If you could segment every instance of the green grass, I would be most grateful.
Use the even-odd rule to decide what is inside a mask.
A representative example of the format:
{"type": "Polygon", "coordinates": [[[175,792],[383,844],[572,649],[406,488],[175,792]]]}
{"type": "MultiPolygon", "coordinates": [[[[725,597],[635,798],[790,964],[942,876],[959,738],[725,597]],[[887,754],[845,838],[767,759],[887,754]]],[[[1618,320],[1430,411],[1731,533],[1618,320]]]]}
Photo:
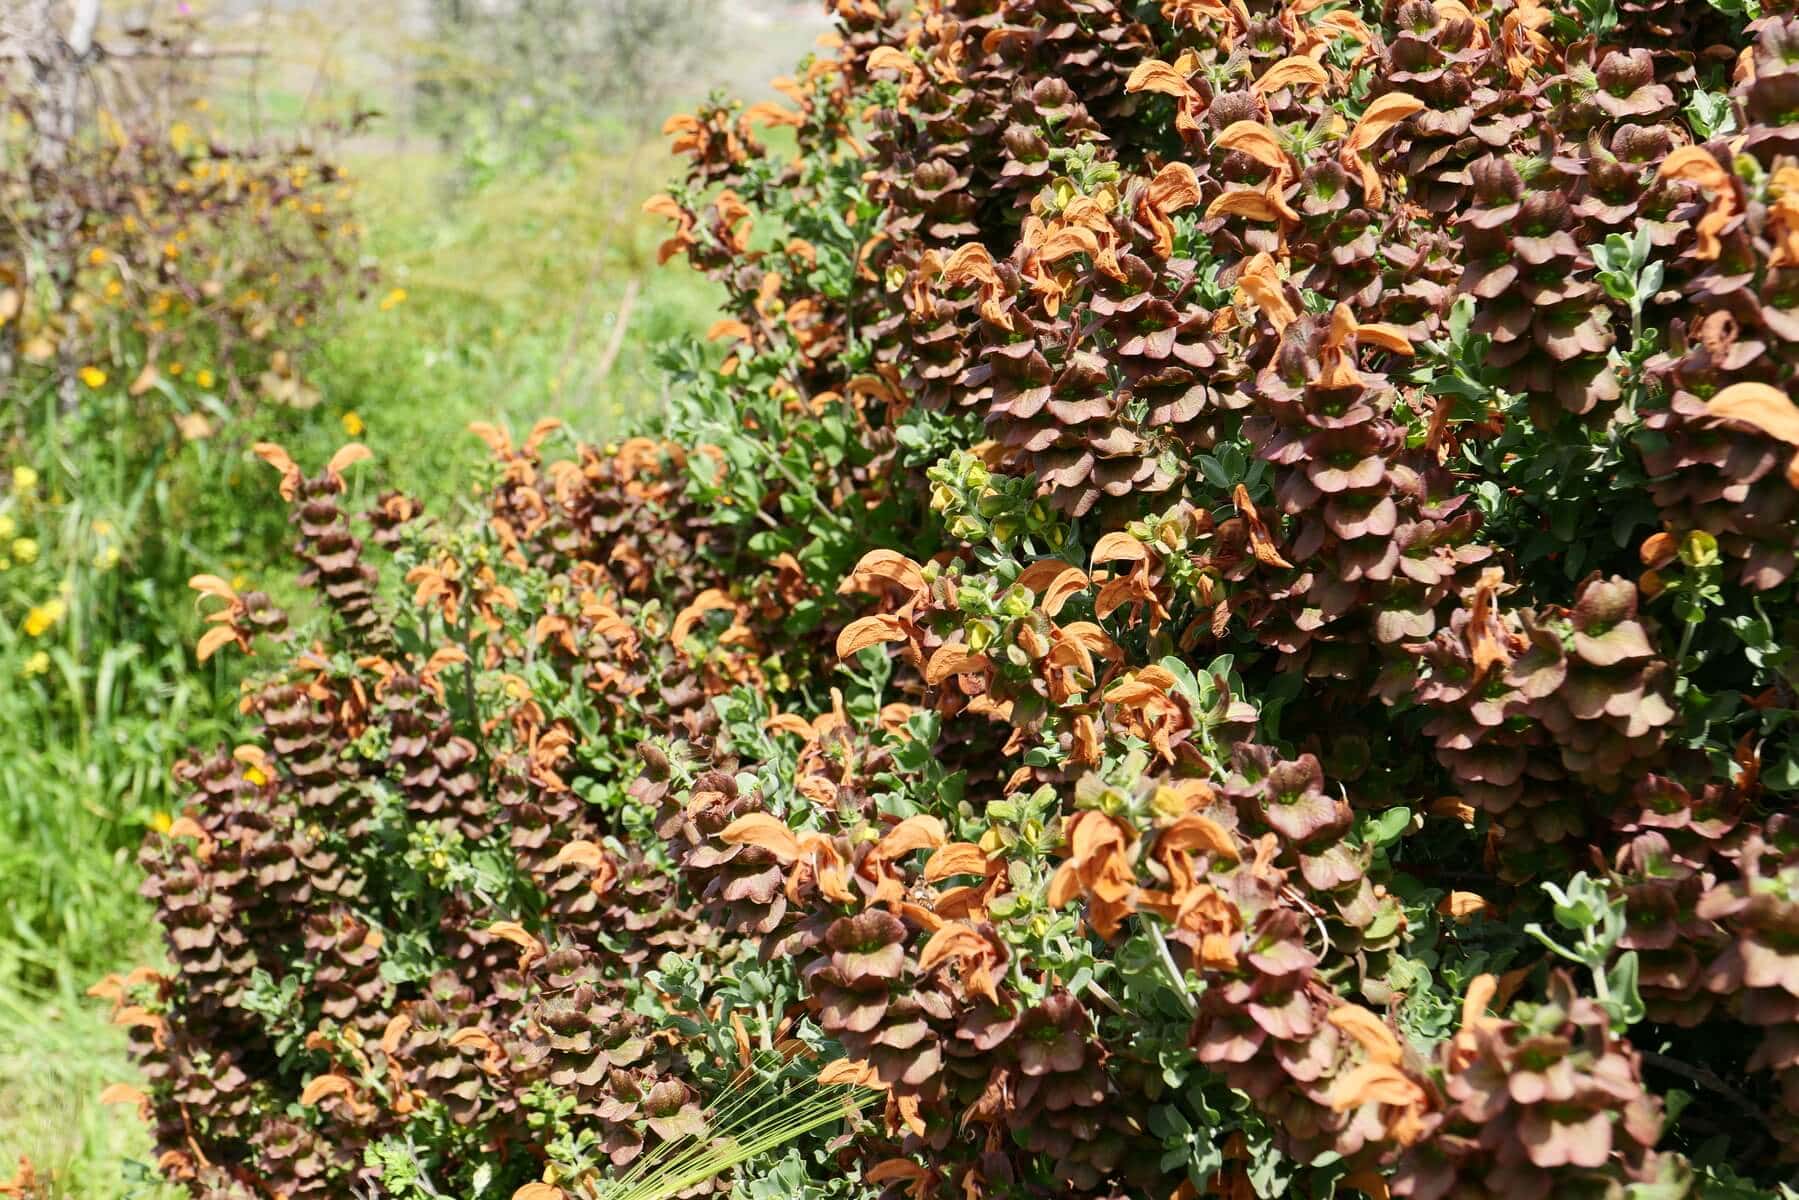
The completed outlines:
{"type": "Polygon", "coordinates": [[[56,1178],[53,1194],[94,1198],[157,1195],[142,1175],[151,1144],[134,1111],[96,1104],[104,1084],[133,1078],[119,1034],[83,990],[103,973],[160,957],[146,908],[137,898],[134,849],[146,826],[178,804],[166,771],[185,748],[231,738],[237,664],[219,659],[200,669],[190,651],[198,626],[183,580],[196,571],[213,571],[280,594],[293,569],[272,473],[243,450],[252,436],[280,440],[310,468],[348,439],[343,418],[353,412],[377,461],[357,469],[360,492],[397,485],[442,514],[460,500],[469,467],[486,452],[464,429],[470,420],[494,420],[521,432],[543,415],[558,415],[583,436],[601,439],[664,397],[646,348],[676,332],[704,328],[713,286],[681,266],[656,267],[662,225],[637,211],[666,175],[667,161],[655,145],[632,153],[579,155],[546,176],[499,179],[471,193],[454,187],[452,162],[432,153],[354,159],[368,239],[383,281],[334,323],[305,366],[324,398],[316,411],[262,413],[236,437],[158,450],[145,464],[121,448],[123,412],[103,413],[92,427],[36,425],[42,444],[16,443],[0,468],[28,465],[42,474],[48,499],[14,511],[45,548],[33,567],[0,571],[0,1180],[20,1154],[56,1178]],[[54,628],[34,638],[20,627],[23,612],[60,593],[68,612],[54,628]],[[126,550],[116,567],[97,566],[97,527],[126,550]],[[49,669],[27,676],[24,664],[42,650],[49,669]],[[394,288],[405,289],[404,302],[382,304],[394,288]]]}
{"type": "Polygon", "coordinates": [[[370,223],[369,244],[385,279],[317,355],[312,377],[325,396],[331,419],[313,423],[303,445],[290,447],[305,464],[347,439],[341,421],[353,412],[387,482],[432,503],[449,499],[446,490],[481,449],[463,430],[471,420],[495,421],[521,432],[543,416],[558,416],[584,436],[599,438],[619,428],[628,414],[660,406],[665,397],[646,348],[678,331],[703,328],[715,286],[678,263],[658,269],[654,255],[664,231],[637,211],[665,174],[665,158],[653,148],[633,154],[579,156],[547,178],[501,180],[460,201],[446,191],[441,165],[430,155],[416,155],[370,163],[361,184],[370,223]]]}
{"type": "Polygon", "coordinates": [[[98,1097],[107,1084],[135,1079],[122,1031],[107,1023],[105,1009],[68,986],[26,994],[0,987],[0,1175],[10,1174],[15,1156],[26,1153],[41,1172],[47,1169],[55,1174],[50,1195],[69,1198],[132,1197],[136,1200],[171,1200],[182,1193],[147,1180],[145,1170],[153,1156],[149,1130],[128,1106],[101,1106],[98,1097]]]}

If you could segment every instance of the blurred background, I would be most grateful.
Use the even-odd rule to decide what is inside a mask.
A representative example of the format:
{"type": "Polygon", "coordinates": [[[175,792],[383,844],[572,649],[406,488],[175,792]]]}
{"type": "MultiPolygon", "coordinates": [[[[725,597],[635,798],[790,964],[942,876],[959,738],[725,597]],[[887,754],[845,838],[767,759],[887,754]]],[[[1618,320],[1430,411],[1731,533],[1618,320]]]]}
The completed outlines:
{"type": "Polygon", "coordinates": [[[0,1192],[22,1158],[53,1179],[52,1195],[159,1196],[134,1112],[98,1103],[106,1084],[130,1078],[122,1037],[83,991],[104,973],[161,958],[136,895],[135,845],[179,805],[167,769],[184,748],[226,738],[243,662],[227,654],[198,664],[189,577],[203,571],[296,605],[284,509],[249,445],[272,439],[312,466],[350,439],[369,445],[380,469],[360,473],[364,502],[395,486],[442,514],[458,505],[480,454],[467,422],[491,419],[521,430],[548,414],[599,440],[663,401],[663,384],[645,346],[710,324],[711,285],[678,262],[657,266],[664,225],[638,210],[672,175],[663,120],[719,89],[753,103],[796,67],[828,25],[822,4],[773,0],[0,0],[0,461],[0,1192]]]}

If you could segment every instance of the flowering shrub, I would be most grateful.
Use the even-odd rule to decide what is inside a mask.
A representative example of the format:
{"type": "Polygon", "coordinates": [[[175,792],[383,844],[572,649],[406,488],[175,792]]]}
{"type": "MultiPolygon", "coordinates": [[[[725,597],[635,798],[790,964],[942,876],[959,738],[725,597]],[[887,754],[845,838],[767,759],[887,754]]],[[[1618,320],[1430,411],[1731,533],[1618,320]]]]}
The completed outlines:
{"type": "Polygon", "coordinates": [[[784,1070],[879,1092],[879,1111],[694,1186],[755,1196],[1775,1196],[1799,1124],[1799,906],[1792,607],[1799,414],[1793,404],[1799,169],[1788,134],[1799,20],[1696,5],[1407,0],[1391,5],[836,0],[840,36],[768,105],[715,104],[669,123],[688,175],[649,206],[729,297],[711,341],[667,351],[679,396],[660,427],[615,446],[560,449],[554,421],[518,440],[493,427],[484,519],[447,525],[388,495],[361,518],[344,507],[354,445],[320,467],[265,446],[330,626],[298,637],[266,597],[196,578],[213,625],[200,650],[258,654],[244,742],[183,763],[189,806],[141,855],[173,965],[105,982],[148,1078],[116,1092],[155,1124],[163,1172],[200,1195],[606,1196],[646,1153],[723,1135],[714,1097],[735,1073],[784,1070]],[[764,126],[791,128],[798,156],[763,145],[764,126]]]}

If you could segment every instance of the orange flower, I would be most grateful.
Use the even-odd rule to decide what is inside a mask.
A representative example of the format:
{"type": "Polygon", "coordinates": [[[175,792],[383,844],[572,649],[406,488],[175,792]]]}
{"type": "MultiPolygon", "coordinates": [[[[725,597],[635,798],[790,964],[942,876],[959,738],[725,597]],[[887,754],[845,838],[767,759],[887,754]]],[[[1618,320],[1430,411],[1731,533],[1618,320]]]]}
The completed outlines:
{"type": "Polygon", "coordinates": [[[250,612],[248,605],[225,580],[215,575],[199,574],[190,578],[187,586],[199,593],[196,602],[208,597],[225,601],[225,607],[212,611],[203,619],[216,626],[203,634],[196,646],[197,661],[204,662],[225,645],[235,643],[245,654],[252,653],[251,632],[247,622],[250,612]]]}
{"type": "Polygon", "coordinates": [[[1007,951],[990,927],[980,928],[964,922],[951,922],[937,929],[919,955],[919,970],[925,974],[945,964],[953,968],[967,993],[984,997],[995,1004],[999,1003],[997,984],[1007,958],[1007,951]]]}
{"type": "Polygon", "coordinates": [[[1369,1011],[1353,1004],[1343,1004],[1329,1012],[1329,1023],[1346,1033],[1364,1052],[1364,1062],[1337,1078],[1328,1095],[1329,1106],[1340,1112],[1375,1104],[1388,1137],[1403,1147],[1411,1145],[1424,1135],[1432,1097],[1420,1080],[1403,1068],[1404,1051],[1394,1033],[1369,1011]]]}
{"type": "Polygon", "coordinates": [[[1258,561],[1270,567],[1291,568],[1292,564],[1286,561],[1277,550],[1269,531],[1263,521],[1244,484],[1238,482],[1233,491],[1233,504],[1248,526],[1251,552],[1258,561]]]}
{"type": "Polygon", "coordinates": [[[1011,316],[1001,307],[1006,297],[1006,289],[985,246],[977,242],[959,247],[943,265],[940,281],[952,287],[975,286],[979,289],[980,301],[979,310],[984,320],[1009,331],[1013,328],[1011,316]]]}
{"type": "Polygon", "coordinates": [[[1202,128],[1201,120],[1206,107],[1205,98],[1187,81],[1201,67],[1197,54],[1190,50],[1185,52],[1172,64],[1156,59],[1146,59],[1133,70],[1126,83],[1126,93],[1146,92],[1171,96],[1176,99],[1176,128],[1184,136],[1197,136],[1202,128]]]}
{"type": "Polygon", "coordinates": [[[1097,932],[1107,939],[1115,936],[1124,919],[1135,911],[1136,886],[1129,852],[1136,839],[1134,831],[1116,819],[1096,811],[1083,811],[1068,820],[1067,840],[1071,856],[1057,869],[1050,883],[1047,901],[1052,908],[1064,907],[1077,896],[1085,895],[1089,902],[1089,915],[1097,932]]]}
{"type": "Polygon", "coordinates": [[[1164,258],[1173,254],[1174,227],[1171,215],[1198,204],[1201,194],[1197,179],[1191,167],[1184,163],[1168,163],[1150,182],[1138,202],[1137,217],[1154,232],[1156,253],[1164,258]]]}
{"type": "Polygon", "coordinates": [[[1287,298],[1285,282],[1280,275],[1272,256],[1265,252],[1259,252],[1243,267],[1238,277],[1237,288],[1240,298],[1245,299],[1266,317],[1277,333],[1282,331],[1297,318],[1298,312],[1287,298]]]}
{"type": "Polygon", "coordinates": [[[1355,368],[1354,353],[1356,346],[1364,342],[1376,345],[1393,353],[1409,356],[1413,354],[1413,346],[1403,332],[1390,324],[1360,324],[1347,304],[1339,303],[1333,311],[1331,323],[1320,354],[1323,370],[1319,381],[1322,386],[1334,388],[1352,388],[1362,386],[1362,380],[1355,368]]]}
{"type": "Polygon", "coordinates": [[[1657,171],[1657,178],[1663,180],[1685,180],[1693,183],[1710,196],[1708,209],[1700,218],[1695,229],[1697,242],[1692,255],[1703,261],[1713,261],[1721,255],[1722,245],[1718,235],[1739,211],[1735,181],[1714,155],[1703,146],[1687,145],[1672,151],[1662,162],[1657,171]]]}
{"type": "MultiPolygon", "coordinates": [[[[1799,447],[1799,409],[1785,393],[1765,383],[1743,382],[1725,387],[1708,401],[1706,409],[1709,416],[1751,427],[1766,436],[1794,447],[1799,447]]],[[[1786,474],[1789,484],[1799,489],[1799,452],[1789,462],[1786,474]]]]}
{"type": "Polygon", "coordinates": [[[665,263],[676,254],[684,252],[698,243],[694,235],[696,222],[693,214],[677,202],[672,196],[661,194],[652,197],[643,204],[642,211],[646,214],[664,217],[675,222],[677,227],[674,235],[663,243],[658,252],[658,263],[665,263]]]}
{"type": "MultiPolygon", "coordinates": [[[[1384,188],[1378,174],[1365,154],[1373,149],[1384,135],[1398,124],[1426,107],[1422,101],[1406,93],[1387,93],[1371,103],[1353,128],[1339,151],[1340,163],[1360,179],[1368,206],[1378,206],[1384,198],[1384,188]]],[[[1484,29],[1484,24],[1476,21],[1477,25],[1484,29]]]]}

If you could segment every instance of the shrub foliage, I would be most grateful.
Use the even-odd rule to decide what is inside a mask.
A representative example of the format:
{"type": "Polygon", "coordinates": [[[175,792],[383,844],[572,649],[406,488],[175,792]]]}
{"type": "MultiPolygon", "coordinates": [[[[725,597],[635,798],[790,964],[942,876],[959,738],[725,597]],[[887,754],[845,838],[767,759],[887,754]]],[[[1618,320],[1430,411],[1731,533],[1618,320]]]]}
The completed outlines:
{"type": "Polygon", "coordinates": [[[141,856],[173,965],[107,981],[144,1065],[163,1171],[201,1196],[601,1195],[647,1151],[715,1128],[709,1100],[745,1069],[878,1089],[876,1116],[800,1140],[695,1190],[778,1196],[1774,1196],[1799,1142],[1799,911],[1792,601],[1799,413],[1787,396],[1799,341],[1798,23],[1783,15],[1650,0],[1270,4],[1259,0],[835,0],[840,34],[766,105],[713,104],[670,123],[687,176],[648,206],[674,223],[667,247],[725,285],[712,343],[667,349],[677,400],[645,437],[566,450],[552,421],[519,440],[496,428],[480,519],[429,521],[398,495],[352,515],[353,446],[321,468],[266,446],[329,624],[296,638],[266,599],[199,578],[215,627],[201,648],[256,651],[246,742],[184,763],[189,807],[141,856]]]}

